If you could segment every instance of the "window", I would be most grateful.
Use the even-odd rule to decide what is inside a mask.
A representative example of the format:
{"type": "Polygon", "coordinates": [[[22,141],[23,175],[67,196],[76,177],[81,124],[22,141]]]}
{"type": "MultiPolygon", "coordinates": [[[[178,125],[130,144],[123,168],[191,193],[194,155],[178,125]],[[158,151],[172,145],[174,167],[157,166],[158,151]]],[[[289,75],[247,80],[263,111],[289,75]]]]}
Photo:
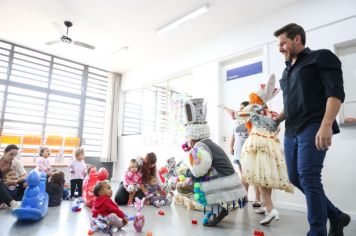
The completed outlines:
{"type": "Polygon", "coordinates": [[[87,156],[100,157],[106,103],[107,87],[107,72],[105,71],[36,51],[0,40],[0,119],[0,135],[40,135],[44,137],[48,135],[54,135],[78,137],[82,140],[87,156]]]}
{"type": "Polygon", "coordinates": [[[124,94],[124,102],[125,100],[124,106],[123,127],[123,135],[136,135],[141,133],[141,126],[142,96],[142,90],[131,90],[133,91],[129,91],[124,94]]]}
{"type": "MultiPolygon", "coordinates": [[[[176,139],[177,132],[181,133],[177,136],[182,136],[184,131],[184,124],[183,103],[191,97],[188,90],[191,78],[191,76],[187,75],[152,86],[141,89],[132,90],[124,93],[124,106],[123,129],[123,135],[135,135],[139,134],[148,135],[162,135],[176,139]]],[[[166,138],[158,137],[157,140],[167,140],[166,138]]]]}
{"type": "Polygon", "coordinates": [[[158,87],[153,86],[142,89],[136,90],[126,92],[124,97],[125,101],[124,108],[123,131],[123,135],[140,134],[149,134],[157,132],[164,132],[167,126],[166,122],[167,118],[166,116],[167,110],[167,97],[165,89],[158,87]]]}
{"type": "Polygon", "coordinates": [[[102,144],[102,136],[104,127],[105,113],[106,98],[107,90],[107,73],[108,72],[92,68],[89,68],[85,102],[84,122],[83,131],[83,146],[87,156],[100,156],[102,144]]]}
{"type": "Polygon", "coordinates": [[[188,75],[168,80],[154,85],[139,89],[132,90],[124,92],[124,100],[122,136],[122,140],[128,139],[130,144],[134,139],[140,143],[136,144],[141,148],[127,151],[131,156],[140,155],[142,154],[140,150],[153,150],[156,154],[158,158],[158,165],[166,165],[166,158],[174,156],[178,162],[185,156],[181,147],[182,144],[185,140],[185,118],[183,106],[184,102],[191,98],[192,81],[191,74],[188,75]],[[126,138],[127,134],[134,137],[126,138]]]}

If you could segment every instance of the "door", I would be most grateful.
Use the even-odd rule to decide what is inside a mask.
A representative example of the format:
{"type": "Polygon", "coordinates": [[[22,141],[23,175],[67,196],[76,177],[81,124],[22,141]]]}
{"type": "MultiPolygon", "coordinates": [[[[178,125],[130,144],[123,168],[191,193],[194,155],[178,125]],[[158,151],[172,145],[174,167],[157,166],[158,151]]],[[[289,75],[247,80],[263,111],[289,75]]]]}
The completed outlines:
{"type": "Polygon", "coordinates": [[[338,56],[342,63],[343,77],[344,81],[345,99],[344,103],[343,103],[339,113],[339,121],[341,126],[345,126],[356,125],[356,93],[354,92],[356,88],[356,46],[351,46],[349,47],[345,47],[338,49],[338,56]]]}
{"type": "Polygon", "coordinates": [[[234,60],[230,60],[227,62],[221,64],[221,71],[220,76],[221,90],[220,103],[221,109],[220,120],[220,131],[221,136],[219,139],[219,144],[224,150],[232,159],[232,155],[230,153],[230,142],[233,131],[234,122],[231,117],[227,113],[223,111],[223,107],[227,107],[233,109],[238,110],[241,102],[249,100],[249,93],[257,91],[258,87],[262,82],[266,83],[266,67],[264,58],[264,54],[265,49],[261,48],[256,50],[239,56],[234,60]],[[258,72],[254,74],[247,76],[230,80],[227,80],[227,71],[231,71],[231,69],[245,67],[249,65],[255,64],[257,62],[262,62],[262,72],[258,72]]]}

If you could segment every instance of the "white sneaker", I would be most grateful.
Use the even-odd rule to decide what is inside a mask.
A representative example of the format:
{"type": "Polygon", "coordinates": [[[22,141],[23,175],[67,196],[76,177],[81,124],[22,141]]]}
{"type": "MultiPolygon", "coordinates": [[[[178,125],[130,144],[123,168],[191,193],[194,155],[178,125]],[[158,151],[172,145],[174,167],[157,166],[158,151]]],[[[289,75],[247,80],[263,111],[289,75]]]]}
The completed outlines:
{"type": "Polygon", "coordinates": [[[261,225],[267,225],[271,223],[274,219],[277,220],[279,220],[279,214],[277,210],[276,209],[272,209],[266,217],[261,221],[260,222],[261,225]]]}
{"type": "Polygon", "coordinates": [[[14,200],[10,202],[10,206],[11,210],[13,210],[20,207],[21,205],[21,203],[14,200]]]}
{"type": "Polygon", "coordinates": [[[268,213],[266,207],[261,207],[253,211],[257,214],[263,214],[268,215],[268,213]]]}

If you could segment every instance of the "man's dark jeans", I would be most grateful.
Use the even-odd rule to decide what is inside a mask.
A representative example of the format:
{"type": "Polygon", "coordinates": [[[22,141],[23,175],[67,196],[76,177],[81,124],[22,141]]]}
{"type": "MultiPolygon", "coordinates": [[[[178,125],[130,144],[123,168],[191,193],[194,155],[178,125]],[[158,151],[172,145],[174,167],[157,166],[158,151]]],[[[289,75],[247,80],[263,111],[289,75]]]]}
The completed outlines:
{"type": "Polygon", "coordinates": [[[306,127],[304,131],[293,137],[285,137],[284,144],[286,162],[290,181],[305,194],[308,213],[308,221],[310,225],[310,230],[307,235],[310,236],[326,236],[327,232],[326,223],[328,218],[332,220],[336,220],[340,218],[341,211],[333,205],[325,195],[321,181],[321,173],[326,152],[317,150],[315,143],[315,137],[321,124],[315,123],[306,127]]]}

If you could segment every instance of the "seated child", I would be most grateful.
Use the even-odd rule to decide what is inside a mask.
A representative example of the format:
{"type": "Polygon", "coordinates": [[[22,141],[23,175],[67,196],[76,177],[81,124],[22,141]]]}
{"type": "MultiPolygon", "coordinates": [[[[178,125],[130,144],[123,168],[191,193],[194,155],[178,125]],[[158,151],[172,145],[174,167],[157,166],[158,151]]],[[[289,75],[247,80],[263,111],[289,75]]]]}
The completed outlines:
{"type": "Polygon", "coordinates": [[[49,197],[49,201],[48,205],[49,207],[58,206],[61,204],[63,198],[64,184],[65,183],[64,174],[62,171],[57,170],[55,171],[54,171],[46,184],[46,193],[47,191],[49,197]]]}
{"type": "Polygon", "coordinates": [[[146,184],[146,189],[148,193],[148,197],[151,205],[158,207],[162,206],[168,203],[168,201],[166,197],[166,194],[161,187],[157,182],[157,177],[153,176],[151,176],[148,180],[149,184],[146,184]]]}
{"type": "Polygon", "coordinates": [[[3,172],[4,178],[4,180],[3,180],[9,194],[13,199],[18,201],[22,199],[18,199],[17,192],[17,187],[18,185],[16,172],[15,170],[10,168],[11,169],[8,169],[3,172]]]}
{"type": "Polygon", "coordinates": [[[127,192],[129,193],[128,206],[131,207],[133,206],[133,199],[137,191],[141,190],[145,193],[146,191],[143,186],[142,181],[142,174],[139,170],[139,165],[136,159],[131,159],[130,164],[128,170],[125,174],[125,178],[124,179],[123,184],[127,192]]]}
{"type": "Polygon", "coordinates": [[[50,156],[50,152],[49,148],[45,147],[41,147],[40,150],[39,157],[37,157],[36,164],[37,164],[36,169],[41,172],[45,172],[47,176],[47,177],[51,175],[51,167],[49,158],[50,156]]]}
{"type": "Polygon", "coordinates": [[[98,220],[102,223],[105,222],[111,230],[109,229],[104,229],[109,232],[114,231],[112,227],[116,227],[120,229],[128,223],[128,220],[126,216],[112,200],[112,191],[111,187],[109,183],[105,181],[100,181],[102,182],[98,182],[94,188],[94,194],[96,198],[93,203],[92,210],[92,214],[91,225],[93,226],[98,225],[98,220]]]}

